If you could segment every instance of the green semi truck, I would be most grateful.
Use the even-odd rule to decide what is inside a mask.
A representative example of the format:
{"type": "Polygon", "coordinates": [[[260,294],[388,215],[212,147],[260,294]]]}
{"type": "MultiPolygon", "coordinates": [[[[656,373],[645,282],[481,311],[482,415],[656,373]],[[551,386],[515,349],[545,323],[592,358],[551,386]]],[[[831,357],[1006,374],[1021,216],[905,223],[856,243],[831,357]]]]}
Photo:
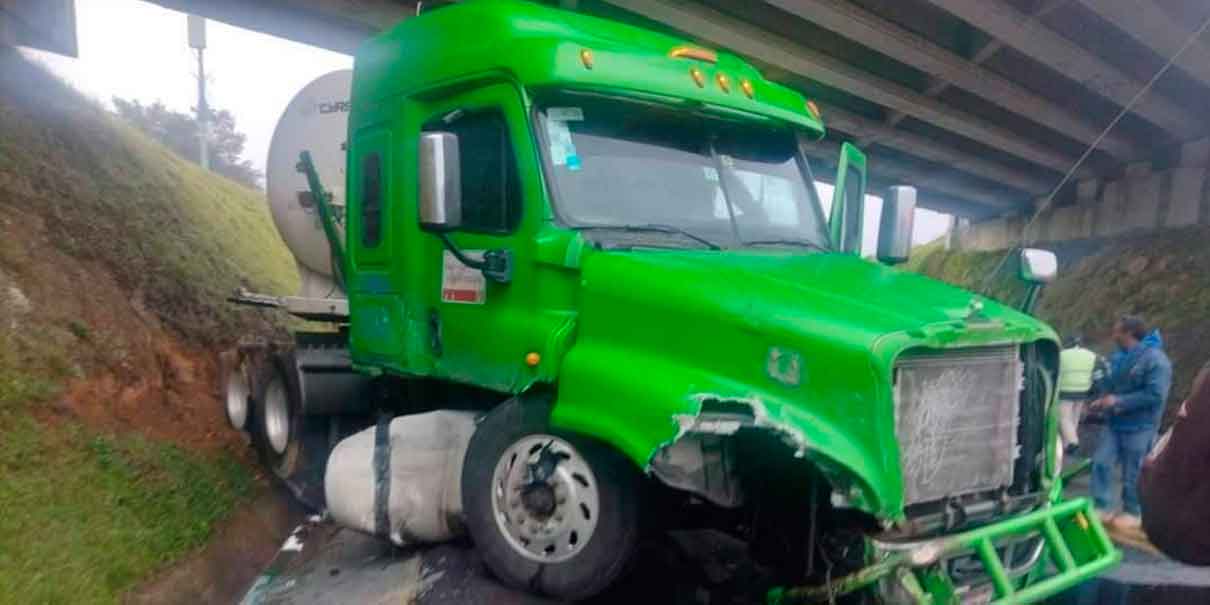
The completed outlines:
{"type": "MultiPolygon", "coordinates": [[[[1063,500],[1055,405],[1059,347],[1053,330],[1022,311],[890,266],[907,260],[916,191],[896,186],[885,192],[876,261],[860,257],[867,172],[864,156],[848,143],[842,147],[829,214],[824,211],[803,147],[825,135],[817,106],[735,56],[630,25],[518,0],[473,0],[426,12],[365,43],[352,71],[296,99],[275,138],[269,188],[279,226],[305,274],[302,296],[276,298],[240,292],[238,302],[278,307],[334,328],[298,334],[292,345],[247,344],[229,356],[228,416],[250,436],[270,468],[304,495],[315,495],[329,449],[350,432],[430,411],[459,410],[478,418],[461,458],[459,519],[493,573],[506,583],[560,598],[584,598],[604,591],[626,568],[644,531],[710,526],[744,538],[775,580],[760,590],[770,604],[868,598],[890,603],[1028,603],[1043,599],[1115,565],[1119,557],[1086,500],[1063,500]]],[[[1024,279],[1038,285],[1054,274],[1054,255],[1027,249],[1021,259],[1024,279]]]]}

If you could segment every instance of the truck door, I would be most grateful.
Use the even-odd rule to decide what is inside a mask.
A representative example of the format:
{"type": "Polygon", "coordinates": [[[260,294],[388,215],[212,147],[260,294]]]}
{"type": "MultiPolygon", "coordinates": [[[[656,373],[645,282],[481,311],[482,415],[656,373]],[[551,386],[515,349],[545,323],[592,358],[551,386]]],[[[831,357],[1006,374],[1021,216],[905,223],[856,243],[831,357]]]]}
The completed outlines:
{"type": "Polygon", "coordinates": [[[542,192],[538,163],[518,91],[511,86],[499,83],[432,103],[422,129],[454,133],[459,140],[462,201],[462,225],[448,236],[457,247],[473,257],[487,250],[508,250],[514,260],[510,282],[501,284],[485,278],[479,270],[467,267],[439,244],[428,248],[432,254],[428,262],[434,274],[426,298],[431,306],[434,353],[437,373],[451,379],[500,390],[517,390],[528,384],[532,369],[526,365],[526,353],[539,350],[543,341],[534,320],[538,314],[533,254],[535,234],[541,219],[542,192]]]}
{"type": "Polygon", "coordinates": [[[350,152],[349,207],[347,248],[350,254],[351,275],[346,277],[351,306],[355,311],[350,337],[352,349],[358,353],[359,362],[376,362],[388,365],[397,365],[403,352],[403,321],[400,301],[390,278],[396,230],[392,229],[397,204],[392,203],[397,194],[393,185],[391,130],[384,124],[360,128],[354,134],[350,152]]]}

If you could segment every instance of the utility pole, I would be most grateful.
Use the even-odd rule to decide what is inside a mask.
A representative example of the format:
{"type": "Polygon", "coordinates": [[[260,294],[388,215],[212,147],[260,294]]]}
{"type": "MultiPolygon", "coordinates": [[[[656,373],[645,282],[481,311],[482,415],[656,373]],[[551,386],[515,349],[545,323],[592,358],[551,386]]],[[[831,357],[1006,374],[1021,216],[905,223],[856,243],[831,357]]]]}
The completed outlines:
{"type": "Polygon", "coordinates": [[[204,53],[206,46],[206,22],[204,18],[194,15],[187,15],[189,46],[196,51],[198,64],[197,82],[198,86],[197,116],[199,147],[199,162],[204,170],[209,170],[209,128],[210,114],[206,98],[206,80],[204,58],[204,53]]]}

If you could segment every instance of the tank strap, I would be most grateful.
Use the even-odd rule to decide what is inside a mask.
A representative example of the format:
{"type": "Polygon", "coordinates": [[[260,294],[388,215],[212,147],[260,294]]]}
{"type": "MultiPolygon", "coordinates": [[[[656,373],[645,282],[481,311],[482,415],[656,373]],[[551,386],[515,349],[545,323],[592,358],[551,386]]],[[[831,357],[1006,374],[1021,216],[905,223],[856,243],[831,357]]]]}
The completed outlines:
{"type": "Polygon", "coordinates": [[[390,489],[390,437],[389,430],[391,415],[384,411],[379,411],[375,431],[375,442],[373,456],[373,465],[375,477],[375,495],[374,500],[375,534],[389,537],[389,522],[388,509],[390,489]]]}

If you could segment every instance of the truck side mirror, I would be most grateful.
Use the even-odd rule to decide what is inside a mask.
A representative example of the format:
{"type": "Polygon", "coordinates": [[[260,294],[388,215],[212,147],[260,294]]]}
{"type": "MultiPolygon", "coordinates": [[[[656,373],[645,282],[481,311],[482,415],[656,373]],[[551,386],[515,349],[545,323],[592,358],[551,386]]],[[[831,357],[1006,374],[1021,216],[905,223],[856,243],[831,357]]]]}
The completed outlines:
{"type": "Polygon", "coordinates": [[[829,224],[830,233],[834,249],[847,253],[859,254],[861,250],[865,192],[866,188],[866,157],[858,148],[846,142],[842,145],[838,165],[829,224]]]}
{"type": "Polygon", "coordinates": [[[455,230],[460,226],[462,215],[459,139],[456,135],[446,132],[426,132],[421,135],[419,147],[419,219],[421,227],[426,230],[444,232],[455,230]]]}
{"type": "Polygon", "coordinates": [[[917,194],[915,187],[905,186],[891,186],[884,198],[877,245],[877,257],[879,261],[891,265],[903,263],[910,259],[917,194]]]}
{"type": "Polygon", "coordinates": [[[1029,285],[1025,296],[1021,304],[1022,311],[1032,314],[1040,295],[1043,285],[1052,281],[1057,276],[1057,257],[1053,251],[1029,248],[1023,248],[1020,254],[1020,278],[1029,285]]]}
{"type": "Polygon", "coordinates": [[[1053,251],[1030,248],[1026,248],[1021,251],[1020,258],[1020,278],[1024,281],[1031,284],[1044,284],[1052,282],[1057,274],[1057,257],[1053,251]]]}

